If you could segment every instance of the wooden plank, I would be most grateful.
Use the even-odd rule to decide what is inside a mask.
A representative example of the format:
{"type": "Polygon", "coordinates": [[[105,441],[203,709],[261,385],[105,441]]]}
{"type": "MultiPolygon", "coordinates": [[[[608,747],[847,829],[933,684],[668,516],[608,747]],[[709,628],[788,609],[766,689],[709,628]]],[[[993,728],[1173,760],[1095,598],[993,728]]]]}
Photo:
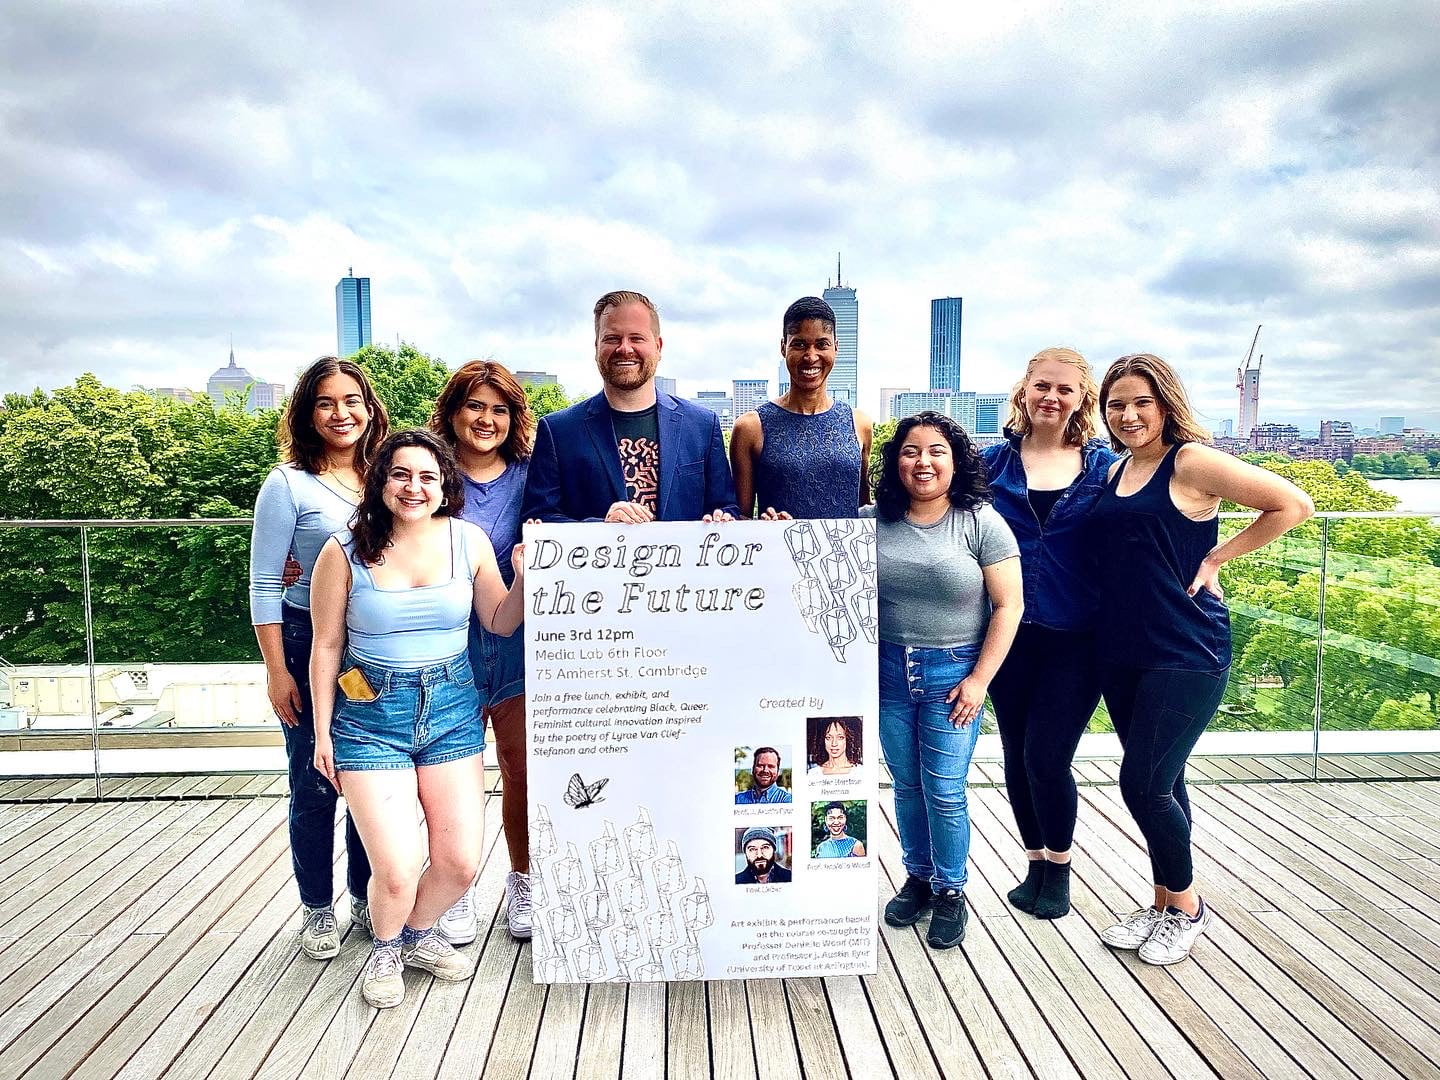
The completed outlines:
{"type": "Polygon", "coordinates": [[[664,1077],[666,1061],[666,997],[664,984],[654,983],[633,983],[628,986],[626,1005],[621,1076],[628,1080],[633,1077],[642,1080],[664,1077]]]}
{"type": "Polygon", "coordinates": [[[575,1074],[587,988],[584,984],[559,984],[549,986],[539,1034],[529,1074],[530,1080],[570,1080],[575,1074]]]}
{"type": "Polygon", "coordinates": [[[532,965],[530,944],[526,943],[521,946],[512,978],[500,1009],[493,1040],[481,1076],[508,1079],[528,1074],[534,1055],[546,994],[546,985],[533,983],[531,977],[532,965]]]}
{"type": "MultiPolygon", "coordinates": [[[[255,1074],[258,1080],[274,1080],[298,1076],[315,1051],[317,1044],[338,1015],[342,1017],[341,1028],[355,1031],[362,1030],[366,1012],[375,1012],[360,998],[359,978],[371,951],[369,945],[351,935],[337,956],[328,961],[318,962],[302,955],[296,957],[289,970],[295,974],[288,984],[283,980],[276,990],[305,987],[304,993],[295,998],[282,991],[268,997],[255,1016],[263,1023],[268,1012],[284,1009],[283,1022],[255,1074]]],[[[432,977],[407,969],[404,979],[407,999],[419,996],[422,984],[432,977]]],[[[249,1056],[231,1057],[232,1067],[255,1061],[253,1050],[249,1056]]],[[[228,1075],[223,1057],[219,1075],[228,1075]]]]}
{"type": "Polygon", "coordinates": [[[757,1076],[754,1042],[751,1029],[746,983],[736,980],[716,980],[704,984],[707,996],[710,1044],[714,1075],[735,1080],[754,1080],[757,1076]]]}
{"type": "Polygon", "coordinates": [[[858,976],[826,977],[823,982],[850,1076],[871,1078],[895,1075],[887,1055],[884,1042],[871,1010],[864,985],[858,976]]]}
{"type": "Polygon", "coordinates": [[[578,1078],[619,1078],[623,1051],[626,992],[625,986],[618,984],[597,984],[589,987],[580,1035],[580,1044],[576,1059],[574,1075],[578,1078]]]}
{"type": "MultiPolygon", "coordinates": [[[[889,952],[882,947],[878,951],[878,972],[866,981],[871,1005],[887,1056],[895,1075],[910,1080],[939,1080],[941,1074],[935,1059],[945,1050],[937,1050],[933,1055],[927,1040],[928,1031],[923,1028],[916,1013],[911,1009],[905,986],[889,952]]],[[[965,1048],[973,1057],[973,1051],[966,1041],[965,1048]]]]}
{"type": "Polygon", "coordinates": [[[704,984],[697,981],[669,982],[666,986],[666,1043],[667,1077],[673,1080],[702,1080],[710,1076],[709,1028],[704,984]]]}
{"type": "Polygon", "coordinates": [[[821,980],[813,977],[784,980],[784,987],[802,1068],[806,1076],[843,1077],[848,1075],[836,1031],[836,1025],[830,1011],[821,980]]]}
{"type": "Polygon", "coordinates": [[[783,981],[778,979],[756,979],[745,982],[753,1044],[757,1049],[755,1056],[756,1073],[760,1080],[801,1080],[802,1075],[794,1028],[791,1024],[783,981]]]}
{"type": "Polygon", "coordinates": [[[223,797],[237,796],[245,786],[256,779],[258,774],[250,773],[235,773],[224,776],[222,783],[216,790],[216,794],[223,797]]]}

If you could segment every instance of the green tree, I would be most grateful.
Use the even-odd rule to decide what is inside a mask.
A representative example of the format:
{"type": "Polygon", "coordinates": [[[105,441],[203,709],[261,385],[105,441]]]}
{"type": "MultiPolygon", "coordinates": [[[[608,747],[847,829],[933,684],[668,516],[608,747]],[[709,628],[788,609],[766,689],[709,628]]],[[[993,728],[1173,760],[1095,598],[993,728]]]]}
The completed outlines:
{"type": "Polygon", "coordinates": [[[367,373],[389,414],[392,430],[427,426],[435,402],[448,379],[449,372],[442,362],[422,352],[409,343],[401,343],[398,352],[384,345],[371,344],[363,347],[351,358],[367,373]]]}
{"type": "Polygon", "coordinates": [[[562,410],[575,402],[567,397],[563,386],[556,384],[532,384],[525,387],[525,391],[530,407],[538,418],[562,410]]]}

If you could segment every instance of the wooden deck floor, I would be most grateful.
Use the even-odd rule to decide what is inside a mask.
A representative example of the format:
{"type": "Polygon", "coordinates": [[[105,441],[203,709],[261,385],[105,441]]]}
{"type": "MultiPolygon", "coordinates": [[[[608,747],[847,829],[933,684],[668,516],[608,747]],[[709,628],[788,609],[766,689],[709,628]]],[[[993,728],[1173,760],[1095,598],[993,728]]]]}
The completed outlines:
{"type": "MultiPolygon", "coordinates": [[[[406,1004],[379,1015],[360,1001],[356,982],[368,944],[350,933],[337,959],[321,964],[297,954],[298,907],[286,848],[284,782],[268,776],[139,777],[117,783],[112,799],[87,801],[77,780],[0,782],[0,1076],[7,1077],[629,1077],[1193,1077],[1436,1077],[1440,1051],[1440,791],[1440,759],[1421,757],[1332,759],[1342,781],[1389,775],[1369,782],[1278,782],[1297,766],[1282,759],[1205,760],[1194,785],[1198,874],[1218,921],[1187,964],[1151,969],[1098,943],[1097,931],[1142,898],[1148,864],[1112,781],[1114,763],[1084,762],[1072,916],[1049,924],[1016,915],[1002,899],[1022,865],[1003,789],[977,766],[967,940],[961,949],[935,954],[914,931],[884,929],[876,977],[634,986],[538,987],[529,982],[529,947],[514,944],[496,920],[506,859],[493,806],[479,893],[485,915],[473,981],[449,985],[409,972],[406,1004]]],[[[877,903],[903,876],[888,798],[872,839],[885,873],[877,903]]]]}

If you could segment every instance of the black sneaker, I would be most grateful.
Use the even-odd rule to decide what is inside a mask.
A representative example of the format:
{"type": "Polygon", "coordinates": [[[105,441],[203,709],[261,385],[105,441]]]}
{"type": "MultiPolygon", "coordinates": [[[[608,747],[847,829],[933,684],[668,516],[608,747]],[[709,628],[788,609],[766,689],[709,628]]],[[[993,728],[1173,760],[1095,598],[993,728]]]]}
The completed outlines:
{"type": "Polygon", "coordinates": [[[934,909],[926,938],[928,944],[935,949],[947,949],[960,944],[963,940],[968,919],[968,911],[961,893],[954,889],[947,889],[934,896],[934,909]]]}
{"type": "Polygon", "coordinates": [[[885,906],[884,917],[886,924],[896,927],[912,926],[931,905],[934,897],[930,883],[910,874],[894,898],[885,906]]]}

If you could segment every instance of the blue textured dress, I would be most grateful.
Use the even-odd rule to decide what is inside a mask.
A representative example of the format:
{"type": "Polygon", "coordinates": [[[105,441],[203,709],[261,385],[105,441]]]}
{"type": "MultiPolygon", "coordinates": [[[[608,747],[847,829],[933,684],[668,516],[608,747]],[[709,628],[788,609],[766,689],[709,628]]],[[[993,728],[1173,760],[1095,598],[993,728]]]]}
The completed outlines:
{"type": "Polygon", "coordinates": [[[795,519],[854,518],[858,512],[862,454],[849,405],[836,399],[826,412],[813,415],[795,414],[771,402],[762,403],[757,410],[763,431],[763,446],[755,467],[755,487],[760,511],[770,508],[790,513],[795,519]]]}

